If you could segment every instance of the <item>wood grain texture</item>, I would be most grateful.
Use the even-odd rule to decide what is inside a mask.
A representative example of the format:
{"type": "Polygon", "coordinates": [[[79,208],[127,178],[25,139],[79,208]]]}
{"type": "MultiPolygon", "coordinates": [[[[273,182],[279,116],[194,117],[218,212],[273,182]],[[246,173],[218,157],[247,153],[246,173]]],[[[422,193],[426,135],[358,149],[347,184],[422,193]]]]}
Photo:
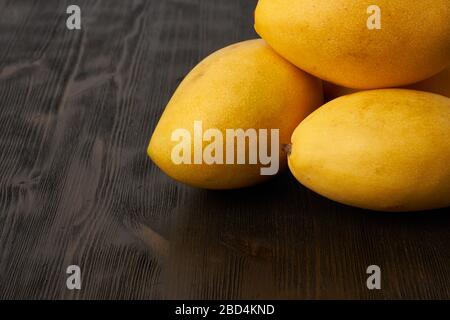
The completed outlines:
{"type": "Polygon", "coordinates": [[[76,0],[82,9],[82,31],[68,31],[65,26],[67,0],[0,0],[0,299],[162,299],[277,298],[300,299],[339,298],[348,299],[431,298],[450,299],[450,216],[446,210],[408,214],[375,213],[347,207],[327,200],[300,186],[290,174],[286,173],[263,185],[243,190],[217,192],[193,189],[172,181],[156,168],[146,156],[146,146],[162,111],[179,82],[194,65],[209,53],[231,43],[256,37],[252,27],[255,0],[152,0],[145,1],[101,0],[76,0]],[[82,267],[82,291],[66,290],[66,267],[72,263],[82,267]],[[382,291],[366,290],[366,267],[373,264],[382,267],[382,291]]]}

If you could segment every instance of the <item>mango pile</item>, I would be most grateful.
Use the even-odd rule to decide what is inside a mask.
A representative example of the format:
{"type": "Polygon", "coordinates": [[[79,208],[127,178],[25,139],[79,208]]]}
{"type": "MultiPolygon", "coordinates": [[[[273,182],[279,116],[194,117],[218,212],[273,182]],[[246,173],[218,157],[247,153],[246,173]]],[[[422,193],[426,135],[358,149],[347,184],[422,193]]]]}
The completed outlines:
{"type": "Polygon", "coordinates": [[[450,6],[448,0],[416,1],[368,0],[260,0],[255,11],[255,29],[261,38],[237,43],[215,52],[197,65],[184,79],[169,102],[153,134],[147,152],[154,163],[173,179],[195,187],[209,189],[233,189],[251,186],[271,178],[268,165],[280,171],[288,168],[301,184],[327,198],[348,205],[371,210],[393,212],[429,210],[450,206],[450,6]],[[230,132],[240,137],[232,148],[221,147],[231,137],[230,132]],[[276,134],[262,140],[251,131],[276,134]]]}

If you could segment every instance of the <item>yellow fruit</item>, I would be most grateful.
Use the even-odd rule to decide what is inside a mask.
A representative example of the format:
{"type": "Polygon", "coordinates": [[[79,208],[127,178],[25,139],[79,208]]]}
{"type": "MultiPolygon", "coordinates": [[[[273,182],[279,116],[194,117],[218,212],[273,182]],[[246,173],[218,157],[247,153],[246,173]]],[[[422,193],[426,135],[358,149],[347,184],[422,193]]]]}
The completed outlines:
{"type": "MultiPolygon", "coordinates": [[[[184,129],[194,136],[194,122],[202,121],[203,132],[209,129],[217,129],[226,137],[226,129],[269,129],[279,129],[279,144],[289,144],[293,130],[301,121],[323,102],[321,81],[296,68],[273,51],[264,41],[259,39],[239,43],[220,50],[207,58],[192,70],[182,82],[167,106],[154,132],[148,148],[148,154],[157,165],[167,174],[177,180],[193,186],[211,189],[227,189],[245,187],[269,178],[262,175],[260,169],[265,166],[260,163],[232,164],[194,164],[194,160],[190,163],[175,164],[171,155],[178,142],[172,140],[173,131],[184,129]]],[[[286,153],[280,151],[280,167],[287,167],[286,153]]],[[[201,146],[205,148],[209,143],[203,142],[201,146]]],[[[246,143],[246,154],[250,154],[246,143]]],[[[192,145],[192,158],[195,151],[192,145]]]]}
{"type": "Polygon", "coordinates": [[[347,87],[361,89],[370,89],[408,85],[430,77],[446,68],[450,63],[450,6],[448,0],[430,0],[426,1],[410,0],[395,1],[391,0],[341,0],[337,1],[323,0],[260,0],[255,13],[255,29],[278,53],[302,69],[322,79],[347,87]],[[380,10],[381,29],[369,30],[367,23],[372,21],[375,11],[367,11],[374,3],[380,10]]]}
{"type": "Polygon", "coordinates": [[[356,93],[338,98],[324,105],[313,113],[298,126],[292,137],[291,153],[288,160],[290,169],[296,178],[307,187],[328,198],[342,203],[362,208],[383,211],[416,211],[450,206],[450,99],[443,96],[424,92],[402,89],[383,89],[356,93]]]}
{"type": "MultiPolygon", "coordinates": [[[[450,68],[447,69],[432,77],[415,84],[403,87],[409,89],[429,92],[439,94],[450,98],[450,68]]],[[[358,90],[344,87],[327,82],[323,82],[324,92],[324,97],[327,102],[341,96],[346,95],[360,91],[358,90]]]]}

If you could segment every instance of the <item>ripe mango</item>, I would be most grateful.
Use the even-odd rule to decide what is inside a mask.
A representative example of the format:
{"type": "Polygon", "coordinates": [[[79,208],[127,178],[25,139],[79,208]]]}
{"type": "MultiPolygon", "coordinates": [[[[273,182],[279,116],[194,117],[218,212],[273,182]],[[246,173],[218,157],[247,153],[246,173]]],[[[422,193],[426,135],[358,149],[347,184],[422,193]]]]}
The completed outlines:
{"type": "MultiPolygon", "coordinates": [[[[225,138],[227,129],[268,129],[279,129],[279,144],[289,144],[292,133],[298,124],[315,109],[323,103],[323,95],[321,81],[295,67],[277,54],[262,39],[243,42],[229,46],[210,55],[192,70],[181,83],[168,104],[153,134],[148,149],[148,154],[158,167],[174,179],[193,186],[210,189],[229,189],[249,186],[267,179],[269,177],[261,175],[261,164],[236,164],[215,164],[174,163],[172,153],[178,142],[171,141],[173,132],[179,129],[185,129],[194,137],[194,122],[202,121],[203,131],[218,128],[225,138]]],[[[287,154],[279,149],[280,167],[287,168],[287,154]]],[[[250,153],[246,144],[246,154],[250,153]]],[[[195,153],[193,145],[191,154],[195,153]]]]}
{"type": "Polygon", "coordinates": [[[430,0],[426,1],[410,0],[395,1],[391,0],[343,0],[336,1],[323,0],[260,0],[255,13],[255,30],[264,39],[280,54],[303,70],[324,80],[346,87],[358,89],[371,89],[402,86],[418,82],[430,77],[445,69],[450,63],[450,6],[448,0],[430,0]],[[380,10],[380,29],[369,29],[367,23],[373,17],[370,10],[375,3],[380,10]]]}
{"type": "Polygon", "coordinates": [[[362,208],[383,211],[414,211],[439,208],[450,206],[450,99],[443,96],[425,92],[403,89],[383,89],[355,93],[335,99],[315,111],[300,124],[293,134],[291,152],[288,159],[290,168],[295,177],[305,186],[326,197],[341,203],[362,208]]]}

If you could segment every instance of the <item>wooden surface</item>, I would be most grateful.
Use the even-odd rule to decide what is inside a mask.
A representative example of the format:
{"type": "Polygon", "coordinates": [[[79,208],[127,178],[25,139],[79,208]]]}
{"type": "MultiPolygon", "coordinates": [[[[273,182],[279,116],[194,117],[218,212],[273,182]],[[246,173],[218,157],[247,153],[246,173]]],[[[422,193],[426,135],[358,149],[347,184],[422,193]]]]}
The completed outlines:
{"type": "Polygon", "coordinates": [[[450,215],[444,210],[411,214],[383,214],[354,209],[328,201],[300,186],[288,172],[265,184],[245,190],[216,192],[193,189],[174,182],[157,169],[146,156],[146,147],[156,123],[172,93],[186,73],[206,55],[228,44],[255,37],[253,22],[254,0],[238,0],[66,1],[0,0],[0,298],[79,299],[95,298],[110,299],[294,298],[450,298],[450,215]],[[67,5],[79,4],[82,10],[82,31],[67,31],[65,24],[67,5]],[[382,291],[369,291],[366,287],[366,268],[374,263],[382,268],[382,291]],[[78,264],[82,271],[82,291],[69,291],[66,287],[66,266],[78,264]]]}

